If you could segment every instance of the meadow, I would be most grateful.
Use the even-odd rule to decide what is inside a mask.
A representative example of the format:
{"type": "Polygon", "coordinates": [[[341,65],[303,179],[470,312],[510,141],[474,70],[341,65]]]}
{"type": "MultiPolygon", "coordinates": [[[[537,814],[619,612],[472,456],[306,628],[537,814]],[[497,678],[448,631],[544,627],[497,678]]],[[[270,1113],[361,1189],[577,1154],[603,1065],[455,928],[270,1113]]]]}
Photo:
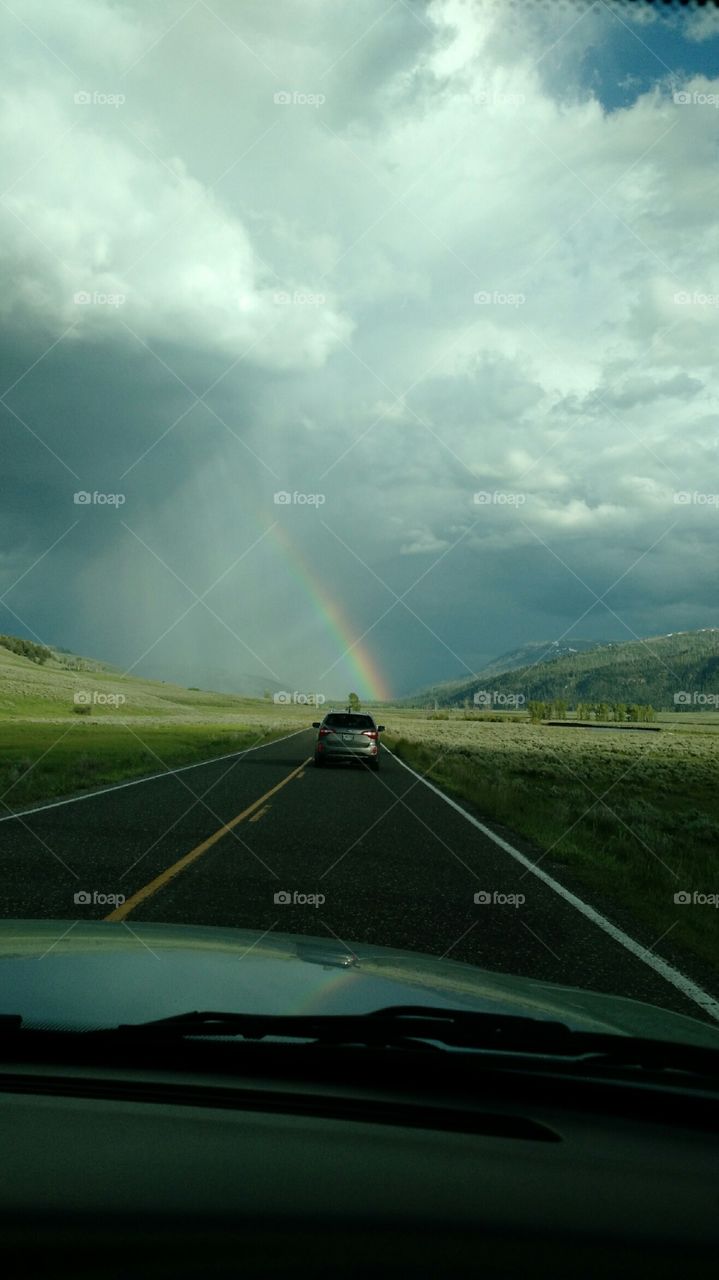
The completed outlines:
{"type": "Polygon", "coordinates": [[[70,670],[57,661],[38,666],[0,647],[0,810],[7,812],[105,785],[260,745],[308,723],[307,708],[281,705],[125,676],[99,664],[86,671],[70,670]],[[74,702],[77,695],[90,701],[74,702]]]}

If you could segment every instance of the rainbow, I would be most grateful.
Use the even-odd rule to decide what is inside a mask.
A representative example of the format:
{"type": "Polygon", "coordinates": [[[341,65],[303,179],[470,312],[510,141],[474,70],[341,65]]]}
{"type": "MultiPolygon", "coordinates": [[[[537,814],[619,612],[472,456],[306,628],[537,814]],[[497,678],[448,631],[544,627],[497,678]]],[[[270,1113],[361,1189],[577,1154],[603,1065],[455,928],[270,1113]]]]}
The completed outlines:
{"type": "MultiPolygon", "coordinates": [[[[337,648],[337,658],[343,658],[351,672],[358,696],[373,701],[390,701],[392,696],[384,674],[376,661],[368,644],[354,638],[352,624],[336,599],[331,596],[320,580],[319,576],[281,526],[277,523],[270,532],[289,566],[295,579],[303,590],[317,613],[321,617],[337,648]]],[[[338,683],[342,668],[339,662],[334,669],[338,683]]]]}

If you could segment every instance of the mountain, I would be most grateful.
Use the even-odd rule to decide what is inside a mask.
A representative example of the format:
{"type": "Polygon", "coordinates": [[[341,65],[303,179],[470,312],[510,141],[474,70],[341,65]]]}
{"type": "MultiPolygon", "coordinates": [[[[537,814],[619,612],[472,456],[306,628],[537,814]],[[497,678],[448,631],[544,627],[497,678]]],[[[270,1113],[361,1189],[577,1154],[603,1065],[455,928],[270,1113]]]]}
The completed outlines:
{"type": "MultiPolygon", "coordinates": [[[[442,706],[460,706],[473,703],[475,693],[488,690],[495,695],[521,694],[525,700],[551,701],[563,698],[571,708],[579,702],[616,702],[649,704],[659,709],[676,707],[675,694],[687,694],[681,704],[688,709],[717,709],[719,705],[719,628],[707,628],[623,642],[605,642],[581,648],[582,642],[573,641],[570,647],[574,652],[552,653],[550,657],[521,665],[501,666],[524,651],[519,649],[501,658],[470,679],[438,685],[422,701],[434,696],[442,706]],[[708,695],[715,695],[717,702],[707,701],[708,695]]],[[[543,646],[531,644],[523,648],[538,653],[543,646]]],[[[493,699],[496,705],[506,707],[507,703],[499,696],[493,699]]]]}
{"type": "Polygon", "coordinates": [[[434,699],[445,705],[456,696],[461,703],[467,695],[471,697],[476,689],[485,687],[485,682],[511,671],[531,666],[537,663],[549,663],[571,654],[597,648],[605,642],[572,638],[560,641],[531,641],[494,659],[483,667],[473,676],[426,686],[400,700],[403,705],[423,706],[434,699]]]}

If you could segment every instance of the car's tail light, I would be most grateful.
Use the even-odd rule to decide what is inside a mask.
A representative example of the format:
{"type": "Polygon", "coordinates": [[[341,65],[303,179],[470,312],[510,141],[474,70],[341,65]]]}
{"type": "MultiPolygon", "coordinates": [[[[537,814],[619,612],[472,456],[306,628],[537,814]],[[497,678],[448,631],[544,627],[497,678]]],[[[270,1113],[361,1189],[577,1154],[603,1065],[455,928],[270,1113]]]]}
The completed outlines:
{"type": "Polygon", "coordinates": [[[362,732],[363,736],[367,736],[371,739],[375,741],[378,739],[378,732],[375,730],[366,730],[362,732]]]}
{"type": "Polygon", "coordinates": [[[332,728],[325,727],[321,727],[319,731],[319,738],[325,737],[333,732],[332,728]]]}

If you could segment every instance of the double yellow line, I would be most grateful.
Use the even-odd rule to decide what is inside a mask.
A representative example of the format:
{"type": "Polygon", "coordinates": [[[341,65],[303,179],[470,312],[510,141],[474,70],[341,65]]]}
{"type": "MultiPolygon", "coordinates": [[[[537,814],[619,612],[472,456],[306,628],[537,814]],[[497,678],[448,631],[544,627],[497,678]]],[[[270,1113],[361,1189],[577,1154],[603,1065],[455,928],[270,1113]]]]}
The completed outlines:
{"type": "Polygon", "coordinates": [[[111,922],[122,921],[141,903],[151,897],[180,874],[240,823],[248,818],[293,779],[298,776],[311,761],[309,756],[303,763],[291,772],[280,782],[255,801],[234,818],[140,889],[103,919],[111,922]]]}

